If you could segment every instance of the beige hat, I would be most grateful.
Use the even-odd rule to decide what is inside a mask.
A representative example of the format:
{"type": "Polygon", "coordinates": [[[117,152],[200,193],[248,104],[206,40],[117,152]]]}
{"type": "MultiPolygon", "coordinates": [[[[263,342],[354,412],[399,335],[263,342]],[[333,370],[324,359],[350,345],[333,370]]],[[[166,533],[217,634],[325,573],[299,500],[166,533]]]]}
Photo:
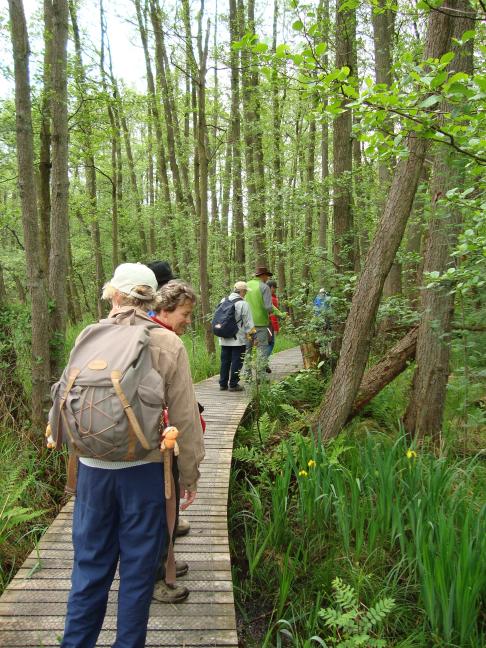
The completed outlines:
{"type": "Polygon", "coordinates": [[[234,286],[234,291],[237,292],[244,290],[248,292],[249,290],[247,283],[244,281],[237,281],[234,286]]]}
{"type": "Polygon", "coordinates": [[[151,300],[154,297],[148,296],[142,296],[135,292],[134,288],[138,286],[146,286],[152,288],[155,294],[158,286],[156,277],[153,271],[142,263],[125,263],[118,266],[115,270],[113,278],[107,283],[122,293],[141,299],[151,300]]]}

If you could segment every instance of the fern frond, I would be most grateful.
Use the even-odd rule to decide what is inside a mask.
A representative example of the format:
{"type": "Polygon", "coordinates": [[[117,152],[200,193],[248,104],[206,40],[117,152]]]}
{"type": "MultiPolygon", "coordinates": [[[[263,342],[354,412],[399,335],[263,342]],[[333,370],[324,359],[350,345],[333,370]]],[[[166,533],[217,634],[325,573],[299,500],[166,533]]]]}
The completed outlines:
{"type": "Polygon", "coordinates": [[[279,409],[287,415],[290,420],[295,420],[303,418],[304,414],[297,409],[291,405],[287,403],[279,403],[279,409]]]}
{"type": "Polygon", "coordinates": [[[335,597],[338,604],[345,610],[349,610],[353,608],[357,608],[358,602],[355,591],[352,587],[345,583],[337,576],[332,582],[332,586],[335,592],[335,597]]]}
{"type": "Polygon", "coordinates": [[[394,599],[390,598],[383,598],[377,602],[374,606],[369,609],[365,615],[364,619],[365,627],[368,629],[377,625],[381,623],[385,618],[393,609],[395,607],[395,603],[394,599]]]}
{"type": "Polygon", "coordinates": [[[254,464],[258,461],[258,452],[256,448],[252,446],[250,447],[242,446],[233,450],[233,458],[239,461],[254,464]]]}

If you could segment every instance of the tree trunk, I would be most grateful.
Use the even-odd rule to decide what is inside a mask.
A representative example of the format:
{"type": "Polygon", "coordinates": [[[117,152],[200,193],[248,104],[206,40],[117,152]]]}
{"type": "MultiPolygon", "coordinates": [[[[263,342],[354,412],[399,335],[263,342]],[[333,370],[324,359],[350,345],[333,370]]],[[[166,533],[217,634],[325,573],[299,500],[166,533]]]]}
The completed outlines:
{"type": "MultiPolygon", "coordinates": [[[[448,378],[449,374],[450,336],[454,305],[454,295],[446,283],[439,287],[423,288],[421,295],[421,313],[417,344],[417,364],[413,379],[411,396],[403,422],[408,435],[421,439],[430,437],[436,444],[440,442],[448,378]]],[[[436,272],[443,273],[457,264],[451,253],[456,244],[461,217],[460,210],[450,205],[445,197],[450,189],[462,186],[464,178],[464,162],[456,153],[443,146],[436,146],[431,183],[432,207],[424,265],[424,273],[436,272]]],[[[453,7],[455,12],[460,10],[461,16],[454,16],[452,28],[453,50],[457,54],[448,67],[450,75],[460,72],[473,73],[473,40],[468,41],[463,47],[456,45],[463,33],[474,28],[474,20],[466,17],[472,6],[465,0],[456,0],[453,7]]],[[[440,109],[446,115],[452,108],[444,101],[440,109]]],[[[443,5],[444,12],[449,7],[443,5]]]]}
{"type": "Polygon", "coordinates": [[[364,374],[358,393],[347,420],[348,423],[355,416],[387,385],[406,369],[410,361],[414,359],[416,351],[417,335],[417,328],[413,328],[387,352],[385,356],[382,358],[364,374]]]}
{"type": "MultiPolygon", "coordinates": [[[[321,255],[322,261],[319,268],[319,280],[322,283],[327,275],[325,265],[325,259],[327,259],[329,207],[329,132],[328,118],[324,116],[321,126],[320,148],[321,160],[321,185],[318,210],[319,214],[318,239],[319,254],[321,255]]],[[[330,17],[329,8],[329,0],[320,0],[318,11],[318,16],[321,26],[321,32],[322,42],[329,44],[329,21],[330,17]]],[[[327,49],[322,58],[322,63],[323,69],[327,69],[328,65],[328,56],[327,49]]],[[[327,95],[321,99],[324,110],[328,102],[327,95]]]]}
{"type": "MultiPolygon", "coordinates": [[[[235,249],[234,263],[236,276],[245,277],[245,249],[242,180],[241,145],[240,95],[239,52],[230,47],[231,83],[231,134],[233,167],[232,176],[232,202],[233,224],[233,234],[235,249]]],[[[240,23],[236,0],[229,0],[230,32],[231,43],[240,39],[240,23]]]]}
{"type": "MultiPolygon", "coordinates": [[[[412,133],[409,138],[407,159],[401,159],[396,168],[387,200],[373,241],[370,247],[363,270],[358,282],[344,330],[341,352],[335,372],[316,419],[316,426],[320,426],[323,439],[335,436],[346,422],[361,381],[369,353],[374,322],[384,282],[401,241],[408,217],[410,213],[428,143],[412,133]]],[[[431,12],[429,19],[425,58],[438,58],[448,51],[450,43],[450,18],[447,13],[431,12]]]]}
{"type": "Polygon", "coordinates": [[[164,56],[165,52],[164,37],[161,22],[161,11],[157,0],[150,0],[150,14],[154,32],[156,57],[155,57],[157,77],[161,88],[166,125],[167,142],[170,166],[176,197],[176,201],[182,215],[189,219],[195,212],[194,205],[190,209],[183,190],[180,170],[177,158],[175,131],[176,126],[175,121],[176,118],[172,109],[172,103],[170,99],[169,86],[165,67],[164,56]]]}
{"type": "MultiPolygon", "coordinates": [[[[91,238],[95,263],[95,272],[97,307],[97,314],[100,319],[104,316],[104,305],[101,299],[101,291],[104,284],[104,273],[101,246],[101,240],[97,204],[97,189],[95,160],[92,145],[92,124],[89,109],[85,106],[79,114],[82,121],[83,135],[82,145],[86,179],[86,190],[89,202],[91,238]]],[[[72,25],[76,56],[75,76],[82,103],[86,106],[87,87],[85,71],[83,65],[81,43],[74,0],[69,0],[69,9],[72,25]]]]}
{"type": "MultiPolygon", "coordinates": [[[[333,218],[334,232],[333,247],[334,261],[339,271],[354,270],[354,242],[352,208],[351,174],[352,170],[352,119],[351,110],[347,109],[345,101],[343,105],[344,112],[337,116],[334,122],[333,137],[333,167],[334,173],[333,196],[333,218]]],[[[353,75],[353,51],[355,40],[355,30],[356,18],[354,9],[340,10],[344,0],[338,0],[336,7],[336,69],[347,65],[353,75]]]]}
{"type": "Polygon", "coordinates": [[[67,66],[68,10],[67,0],[53,0],[52,8],[53,21],[52,78],[52,195],[50,249],[49,262],[49,290],[53,306],[50,313],[51,333],[51,369],[53,378],[59,376],[62,370],[64,361],[64,344],[67,315],[67,297],[66,286],[68,279],[68,252],[69,228],[68,191],[69,187],[68,166],[68,141],[69,137],[67,104],[68,100],[67,87],[67,66]]]}
{"type": "Polygon", "coordinates": [[[147,124],[148,131],[147,136],[147,200],[149,207],[149,226],[148,249],[149,258],[153,260],[156,250],[155,219],[155,183],[153,157],[153,133],[151,109],[149,103],[148,107],[147,124]]]}
{"type": "MultiPolygon", "coordinates": [[[[130,134],[127,121],[125,116],[122,111],[120,117],[122,127],[130,177],[130,181],[133,197],[135,203],[136,221],[138,229],[138,234],[140,242],[141,253],[143,257],[146,257],[148,252],[146,236],[143,221],[141,194],[139,188],[131,145],[130,134]]],[[[121,103],[120,104],[120,109],[123,110],[121,103]]]]}
{"type": "MultiPolygon", "coordinates": [[[[109,89],[107,82],[104,62],[105,38],[107,39],[107,30],[104,11],[103,0],[100,0],[100,17],[101,37],[100,64],[103,87],[105,93],[107,97],[107,110],[111,128],[111,170],[112,226],[111,230],[112,238],[112,265],[115,269],[119,263],[119,227],[118,210],[119,206],[118,193],[118,164],[117,157],[119,148],[120,132],[115,114],[116,109],[110,95],[112,94],[109,89]]],[[[108,40],[108,51],[110,55],[109,41],[108,40]]],[[[110,70],[111,68],[111,54],[110,56],[110,70]]]]}
{"type": "Polygon", "coordinates": [[[419,190],[416,195],[413,207],[412,216],[407,225],[406,237],[407,241],[406,246],[407,253],[412,257],[406,266],[406,275],[407,279],[406,290],[407,295],[414,307],[419,308],[419,287],[422,281],[423,265],[423,259],[422,250],[425,251],[423,247],[422,242],[425,224],[425,187],[428,187],[430,178],[428,166],[424,164],[419,184],[419,190]],[[420,191],[420,183],[424,188],[420,191]]]}
{"type": "Polygon", "coordinates": [[[45,428],[46,412],[49,401],[49,380],[50,366],[48,302],[46,280],[39,254],[39,227],[34,170],[34,155],[29,70],[29,43],[22,0],[9,0],[9,8],[11,35],[14,63],[18,180],[21,204],[27,272],[32,311],[32,347],[31,351],[32,371],[32,429],[42,434],[45,428]]]}
{"type": "MultiPolygon", "coordinates": [[[[201,298],[201,307],[204,324],[207,351],[211,353],[215,353],[214,337],[209,320],[210,309],[209,298],[208,251],[208,161],[206,144],[207,140],[206,105],[206,75],[210,27],[208,22],[204,46],[202,40],[202,21],[204,10],[204,0],[201,0],[201,6],[198,18],[198,34],[197,38],[199,61],[199,71],[197,89],[198,108],[197,131],[197,149],[199,161],[200,218],[199,243],[199,271],[201,298]]],[[[185,11],[189,12],[188,3],[185,11]]],[[[189,0],[183,0],[184,4],[189,0]]]]}
{"type": "MultiPolygon", "coordinates": [[[[246,48],[241,51],[242,77],[242,95],[243,99],[245,152],[248,204],[248,219],[251,231],[247,232],[249,245],[255,252],[255,260],[257,265],[266,265],[265,238],[265,212],[263,166],[261,162],[261,148],[258,88],[258,74],[253,68],[252,53],[246,48]]],[[[243,0],[238,1],[241,34],[248,32],[254,34],[254,0],[248,0],[248,20],[246,25],[244,18],[244,4],[243,0]]]]}
{"type": "Polygon", "coordinates": [[[40,224],[39,233],[40,247],[39,251],[45,275],[48,276],[48,270],[50,242],[51,196],[50,182],[51,168],[51,80],[53,33],[52,0],[44,0],[44,50],[43,73],[43,85],[41,101],[40,147],[39,152],[39,191],[38,195],[40,224]]]}
{"type": "Polygon", "coordinates": [[[163,142],[164,142],[161,120],[149,53],[146,26],[142,14],[139,0],[135,0],[140,34],[144,51],[146,70],[148,91],[155,133],[157,175],[162,188],[163,200],[161,227],[168,235],[172,265],[175,270],[178,266],[177,255],[177,249],[174,232],[170,219],[173,215],[172,199],[170,192],[170,186],[166,161],[166,155],[163,142]]]}
{"type": "MultiPolygon", "coordinates": [[[[309,136],[306,167],[306,175],[305,184],[306,194],[304,210],[305,211],[304,224],[304,249],[310,251],[312,248],[312,242],[313,226],[315,206],[315,188],[314,183],[315,161],[316,129],[316,121],[314,117],[309,124],[309,136]]],[[[311,276],[310,268],[311,264],[308,262],[304,262],[302,278],[303,282],[307,284],[311,276]]]]}
{"type": "MultiPolygon", "coordinates": [[[[272,106],[273,120],[272,124],[273,130],[273,156],[272,160],[274,181],[273,210],[273,224],[275,240],[277,245],[276,256],[277,282],[279,291],[281,295],[286,295],[286,282],[284,246],[284,216],[282,207],[283,201],[282,147],[282,117],[280,92],[277,66],[274,67],[272,78],[272,106]]],[[[278,10],[279,4],[278,0],[274,0],[274,11],[272,45],[272,50],[275,54],[277,43],[277,30],[278,10]]]]}
{"type": "MultiPolygon", "coordinates": [[[[373,28],[375,61],[375,75],[376,83],[390,86],[392,82],[392,56],[395,15],[394,11],[385,8],[385,0],[379,0],[377,8],[379,12],[371,8],[371,15],[373,28]]],[[[384,284],[383,297],[390,297],[394,295],[401,294],[402,290],[401,264],[395,259],[384,284]]],[[[378,168],[379,190],[379,198],[380,204],[382,206],[390,184],[391,178],[389,162],[379,162],[378,168]]],[[[389,119],[382,126],[392,132],[393,126],[389,119]]]]}

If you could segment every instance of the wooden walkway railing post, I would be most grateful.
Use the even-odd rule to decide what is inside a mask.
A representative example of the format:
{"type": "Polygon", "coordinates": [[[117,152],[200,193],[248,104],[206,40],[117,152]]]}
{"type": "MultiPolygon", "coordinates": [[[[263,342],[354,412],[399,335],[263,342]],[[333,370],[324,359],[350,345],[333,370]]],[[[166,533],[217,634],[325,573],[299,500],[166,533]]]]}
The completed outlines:
{"type": "MultiPolygon", "coordinates": [[[[248,404],[248,396],[243,392],[220,392],[216,376],[196,385],[197,398],[205,406],[206,432],[205,438],[206,456],[201,469],[201,477],[196,501],[184,514],[192,524],[190,533],[176,542],[176,557],[189,563],[189,573],[180,581],[190,589],[190,595],[186,602],[176,605],[152,603],[146,647],[179,648],[221,646],[237,648],[238,644],[236,628],[227,527],[227,497],[234,435],[248,404]]],[[[0,647],[5,648],[58,648],[64,625],[64,616],[69,589],[72,559],[71,528],[73,499],[62,510],[42,538],[37,549],[32,552],[0,598],[0,647]]],[[[274,355],[271,360],[272,378],[278,380],[302,367],[301,351],[296,348],[274,355]]],[[[115,639],[118,579],[116,575],[110,594],[106,618],[98,643],[99,647],[111,646],[115,639]]]]}

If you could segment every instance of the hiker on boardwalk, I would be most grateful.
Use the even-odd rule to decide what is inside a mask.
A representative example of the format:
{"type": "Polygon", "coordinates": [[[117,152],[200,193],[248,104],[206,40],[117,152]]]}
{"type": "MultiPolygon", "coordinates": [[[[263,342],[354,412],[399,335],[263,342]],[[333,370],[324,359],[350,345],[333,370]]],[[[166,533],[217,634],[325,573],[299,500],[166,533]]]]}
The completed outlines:
{"type": "MultiPolygon", "coordinates": [[[[152,320],[174,335],[181,336],[191,322],[192,311],[196,301],[196,295],[193,289],[185,282],[178,280],[171,280],[164,283],[158,293],[160,300],[155,311],[149,311],[152,320]]],[[[158,601],[164,603],[181,603],[189,596],[189,591],[186,587],[166,581],[166,564],[168,556],[168,545],[157,568],[156,581],[153,597],[158,601]]],[[[173,474],[176,487],[176,504],[175,537],[182,534],[178,532],[180,525],[179,509],[180,505],[180,498],[178,490],[179,476],[177,457],[173,460],[173,474]]],[[[189,567],[186,561],[175,561],[176,577],[183,577],[187,572],[189,567]]],[[[169,543],[173,538],[169,537],[169,543]]]]}
{"type": "Polygon", "coordinates": [[[254,325],[249,306],[244,300],[249,288],[245,281],[237,281],[232,292],[220,302],[213,321],[213,332],[217,332],[217,327],[231,324],[233,335],[219,336],[219,342],[221,346],[221,363],[219,384],[222,391],[242,391],[243,387],[239,384],[240,378],[240,372],[243,365],[249,335],[254,331],[254,325]],[[232,320],[227,322],[223,321],[225,316],[232,320]],[[218,319],[218,312],[223,315],[218,319]]]}
{"type": "Polygon", "coordinates": [[[270,350],[269,355],[273,352],[276,340],[276,336],[280,330],[279,317],[275,312],[279,312],[279,300],[276,294],[277,288],[277,284],[275,280],[271,279],[267,281],[267,285],[271,291],[272,304],[275,309],[269,314],[270,324],[270,329],[272,333],[269,343],[270,350]]]}
{"type": "Polygon", "coordinates": [[[254,345],[256,346],[260,365],[268,373],[272,372],[267,362],[271,351],[269,341],[271,335],[269,314],[272,312],[285,319],[286,315],[273,306],[271,292],[267,282],[273,274],[268,268],[261,266],[256,268],[255,274],[254,278],[247,282],[248,288],[248,292],[246,296],[246,300],[250,307],[256,331],[254,345]]]}
{"type": "MultiPolygon", "coordinates": [[[[113,461],[81,456],[73,518],[74,560],[62,648],[94,648],[103,623],[110,589],[118,563],[120,575],[116,640],[112,645],[117,648],[142,648],[145,644],[150,605],[153,593],[156,569],[160,561],[167,532],[165,511],[164,472],[160,451],[158,402],[161,412],[163,403],[170,409],[171,423],[179,429],[179,469],[187,506],[195,501],[200,464],[204,455],[203,438],[187,354],[181,341],[168,330],[154,326],[146,312],[157,306],[157,283],[154,273],[144,265],[128,263],[117,266],[113,278],[104,286],[103,297],[111,302],[112,309],[106,322],[87,328],[88,334],[97,326],[117,341],[121,329],[128,327],[137,339],[143,337],[135,329],[148,327],[149,352],[145,357],[155,374],[140,393],[153,404],[155,443],[138,461],[121,460],[113,461]],[[158,380],[160,384],[160,393],[151,388],[158,380]]],[[[119,358],[121,365],[126,349],[114,349],[115,342],[100,349],[91,362],[93,372],[102,371],[105,365],[104,356],[119,358]]],[[[128,430],[136,430],[132,424],[133,413],[122,407],[121,416],[132,414],[128,430]]],[[[85,330],[79,337],[71,356],[87,337],[85,330]]],[[[128,456],[133,453],[132,440],[138,452],[139,444],[130,435],[128,456]]],[[[137,426],[137,437],[147,431],[137,426]]],[[[72,399],[76,399],[76,383],[74,383],[72,399]]]]}

